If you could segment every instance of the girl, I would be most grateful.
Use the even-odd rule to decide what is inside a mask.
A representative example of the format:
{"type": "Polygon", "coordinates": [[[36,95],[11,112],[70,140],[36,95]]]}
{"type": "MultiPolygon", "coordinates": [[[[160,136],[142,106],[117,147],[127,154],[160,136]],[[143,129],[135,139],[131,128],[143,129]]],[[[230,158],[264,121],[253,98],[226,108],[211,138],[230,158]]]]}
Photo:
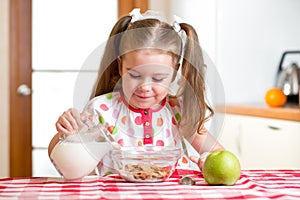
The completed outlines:
{"type": "MultiPolygon", "coordinates": [[[[148,145],[161,146],[175,146],[182,136],[191,143],[195,150],[201,154],[205,152],[218,150],[223,148],[207,131],[204,127],[204,122],[214,113],[205,100],[205,93],[204,72],[205,66],[195,30],[191,25],[184,23],[176,23],[172,26],[147,12],[142,15],[135,9],[130,16],[126,16],[118,20],[111,32],[101,61],[98,78],[90,101],[81,114],[76,109],[69,109],[60,116],[56,124],[57,133],[49,144],[49,155],[61,136],[75,134],[82,125],[82,118],[91,120],[95,125],[101,123],[121,146],[144,146],[148,145]],[[172,87],[172,83],[176,83],[177,79],[179,84],[172,87]],[[174,94],[169,94],[172,89],[174,94]]],[[[113,170],[108,156],[105,156],[99,165],[102,174],[113,170]]],[[[195,155],[189,158],[202,169],[203,155],[199,160],[195,155]]]]}

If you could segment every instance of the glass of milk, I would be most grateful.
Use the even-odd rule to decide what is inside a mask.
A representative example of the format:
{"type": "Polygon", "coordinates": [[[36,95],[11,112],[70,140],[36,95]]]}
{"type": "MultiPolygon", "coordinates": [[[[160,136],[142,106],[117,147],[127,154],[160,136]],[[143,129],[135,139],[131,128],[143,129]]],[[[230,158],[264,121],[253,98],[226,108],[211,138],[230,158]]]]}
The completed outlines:
{"type": "Polygon", "coordinates": [[[113,147],[112,143],[106,140],[107,136],[105,136],[102,129],[98,127],[94,127],[87,130],[81,131],[79,133],[65,137],[65,138],[58,142],[52,151],[50,157],[53,163],[56,168],[65,179],[70,180],[77,180],[82,178],[88,175],[95,169],[99,162],[103,157],[106,153],[107,154],[113,147]]]}

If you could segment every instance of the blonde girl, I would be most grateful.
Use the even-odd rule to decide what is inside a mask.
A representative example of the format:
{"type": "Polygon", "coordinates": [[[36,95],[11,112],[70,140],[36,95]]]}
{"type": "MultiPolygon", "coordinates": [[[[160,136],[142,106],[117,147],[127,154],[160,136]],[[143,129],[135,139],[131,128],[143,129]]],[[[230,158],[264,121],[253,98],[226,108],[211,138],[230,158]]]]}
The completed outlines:
{"type": "MultiPolygon", "coordinates": [[[[94,124],[100,123],[111,132],[115,140],[122,146],[145,146],[149,145],[160,146],[172,146],[177,145],[182,141],[173,141],[184,137],[200,155],[223,148],[204,127],[204,123],[213,115],[213,110],[207,103],[205,99],[205,87],[204,76],[205,66],[201,49],[196,31],[192,26],[186,23],[177,23],[171,25],[148,13],[142,15],[135,10],[131,15],[120,18],[112,29],[104,51],[99,70],[98,79],[95,85],[90,101],[82,113],[72,108],[64,112],[59,118],[56,124],[57,133],[49,144],[49,155],[61,136],[74,134],[82,125],[81,120],[83,116],[92,120],[94,124]],[[174,91],[170,95],[170,90],[174,91]]],[[[108,156],[99,164],[101,173],[113,172],[108,156]]],[[[190,156],[191,161],[195,162],[201,170],[203,160],[195,156],[190,156]]]]}

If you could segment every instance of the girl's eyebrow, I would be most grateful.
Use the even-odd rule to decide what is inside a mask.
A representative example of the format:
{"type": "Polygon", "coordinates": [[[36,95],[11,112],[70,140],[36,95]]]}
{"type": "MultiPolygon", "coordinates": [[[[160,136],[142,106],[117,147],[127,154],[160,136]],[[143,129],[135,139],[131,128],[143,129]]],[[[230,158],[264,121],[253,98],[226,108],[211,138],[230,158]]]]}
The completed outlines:
{"type": "MultiPolygon", "coordinates": [[[[134,69],[135,68],[126,68],[127,71],[132,71],[137,73],[141,73],[139,71],[134,69]]],[[[163,73],[160,72],[152,74],[155,75],[169,75],[169,73],[165,72],[167,73],[163,73]]]]}
{"type": "Polygon", "coordinates": [[[126,68],[126,71],[132,71],[139,72],[133,68],[126,68]]]}

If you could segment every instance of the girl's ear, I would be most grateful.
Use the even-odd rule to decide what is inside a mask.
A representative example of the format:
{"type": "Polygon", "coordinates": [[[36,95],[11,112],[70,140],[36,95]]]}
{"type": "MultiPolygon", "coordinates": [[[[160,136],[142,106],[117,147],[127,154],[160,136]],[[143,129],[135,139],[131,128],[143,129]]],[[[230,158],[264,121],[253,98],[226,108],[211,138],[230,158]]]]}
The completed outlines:
{"type": "Polygon", "coordinates": [[[120,76],[122,76],[122,62],[121,57],[119,57],[117,58],[118,68],[120,76]]]}

